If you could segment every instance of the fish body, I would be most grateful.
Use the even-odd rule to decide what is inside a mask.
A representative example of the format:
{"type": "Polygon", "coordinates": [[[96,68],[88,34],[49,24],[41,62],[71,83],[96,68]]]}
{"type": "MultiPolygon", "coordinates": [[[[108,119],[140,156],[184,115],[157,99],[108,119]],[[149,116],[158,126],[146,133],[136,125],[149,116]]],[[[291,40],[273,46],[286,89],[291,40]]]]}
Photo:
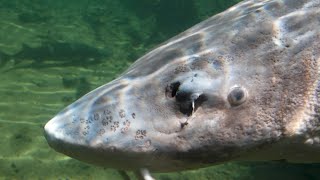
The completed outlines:
{"type": "Polygon", "coordinates": [[[154,172],[165,172],[199,168],[236,160],[286,160],[290,162],[320,162],[320,16],[320,0],[246,0],[174,37],[140,58],[125,72],[118,78],[94,90],[67,107],[49,121],[45,126],[45,135],[49,145],[57,151],[79,160],[101,166],[125,170],[136,170],[142,168],[147,168],[154,172]]]}

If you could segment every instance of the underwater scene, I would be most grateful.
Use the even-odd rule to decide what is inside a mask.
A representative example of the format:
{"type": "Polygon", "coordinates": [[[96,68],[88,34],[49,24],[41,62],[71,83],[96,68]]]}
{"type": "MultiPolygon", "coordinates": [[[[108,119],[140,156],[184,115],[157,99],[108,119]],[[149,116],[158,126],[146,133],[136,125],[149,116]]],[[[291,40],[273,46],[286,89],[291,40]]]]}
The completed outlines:
{"type": "MultiPolygon", "coordinates": [[[[92,90],[115,79],[122,73],[137,59],[161,43],[182,32],[192,26],[226,9],[242,0],[71,0],[23,0],[0,0],[0,120],[0,179],[7,180],[15,179],[20,180],[43,180],[47,179],[62,180],[112,179],[119,180],[127,178],[117,170],[100,167],[84,163],[57,152],[50,148],[44,136],[43,127],[49,120],[65,107],[92,90]]],[[[313,180],[320,179],[320,164],[292,164],[280,161],[273,162],[232,162],[201,169],[169,173],[151,173],[157,180],[189,180],[193,179],[238,180],[270,179],[313,180]]],[[[133,172],[127,172],[131,179],[137,179],[133,172]]]]}

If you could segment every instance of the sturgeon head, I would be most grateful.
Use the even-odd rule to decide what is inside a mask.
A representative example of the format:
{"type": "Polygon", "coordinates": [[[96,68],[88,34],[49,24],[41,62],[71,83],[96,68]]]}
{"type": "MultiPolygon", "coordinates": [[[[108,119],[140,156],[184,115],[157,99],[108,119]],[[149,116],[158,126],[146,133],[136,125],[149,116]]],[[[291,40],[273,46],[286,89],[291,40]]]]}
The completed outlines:
{"type": "Polygon", "coordinates": [[[115,80],[94,90],[67,107],[45,125],[45,135],[49,145],[57,151],[79,160],[106,167],[128,170],[134,170],[140,168],[148,168],[153,171],[162,172],[197,168],[235,160],[275,160],[282,159],[299,162],[319,162],[319,116],[320,18],[320,1],[316,0],[247,0],[197,25],[164,43],[136,61],[125,73],[115,80]]]}

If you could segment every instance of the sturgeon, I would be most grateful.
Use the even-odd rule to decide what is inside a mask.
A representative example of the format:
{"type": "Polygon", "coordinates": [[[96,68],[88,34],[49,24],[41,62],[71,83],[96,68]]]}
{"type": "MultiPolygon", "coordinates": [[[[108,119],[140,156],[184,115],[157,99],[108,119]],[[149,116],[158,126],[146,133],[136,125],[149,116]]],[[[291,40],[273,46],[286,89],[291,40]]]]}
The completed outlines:
{"type": "Polygon", "coordinates": [[[96,165],[123,170],[149,169],[154,172],[166,172],[200,168],[230,161],[258,161],[279,160],[307,163],[320,162],[320,10],[320,0],[246,0],[204,21],[162,44],[139,59],[125,72],[118,78],[94,90],[67,107],[49,121],[44,128],[46,138],[50,146],[57,151],[76,159],[96,165]]]}

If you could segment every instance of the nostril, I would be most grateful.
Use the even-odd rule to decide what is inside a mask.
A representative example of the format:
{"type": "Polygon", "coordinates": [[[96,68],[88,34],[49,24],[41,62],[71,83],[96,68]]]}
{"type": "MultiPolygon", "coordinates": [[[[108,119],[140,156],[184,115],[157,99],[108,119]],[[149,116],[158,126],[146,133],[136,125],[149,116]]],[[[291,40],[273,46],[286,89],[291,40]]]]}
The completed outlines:
{"type": "Polygon", "coordinates": [[[176,96],[176,100],[180,108],[180,112],[188,116],[190,116],[200,107],[203,102],[207,100],[207,96],[203,94],[195,93],[190,92],[178,91],[176,96]]]}
{"type": "Polygon", "coordinates": [[[205,94],[201,94],[196,100],[195,98],[195,110],[202,105],[203,102],[207,101],[208,98],[207,97],[205,94]]]}
{"type": "Polygon", "coordinates": [[[177,92],[181,84],[180,82],[176,82],[169,84],[166,88],[166,93],[167,97],[173,98],[174,97],[177,95],[177,92]]]}
{"type": "Polygon", "coordinates": [[[200,107],[203,102],[207,100],[207,96],[201,92],[197,92],[192,89],[189,88],[193,86],[181,87],[181,82],[177,81],[170,84],[168,84],[165,90],[166,97],[171,98],[175,98],[176,103],[179,107],[179,111],[183,114],[190,116],[200,107]]]}

